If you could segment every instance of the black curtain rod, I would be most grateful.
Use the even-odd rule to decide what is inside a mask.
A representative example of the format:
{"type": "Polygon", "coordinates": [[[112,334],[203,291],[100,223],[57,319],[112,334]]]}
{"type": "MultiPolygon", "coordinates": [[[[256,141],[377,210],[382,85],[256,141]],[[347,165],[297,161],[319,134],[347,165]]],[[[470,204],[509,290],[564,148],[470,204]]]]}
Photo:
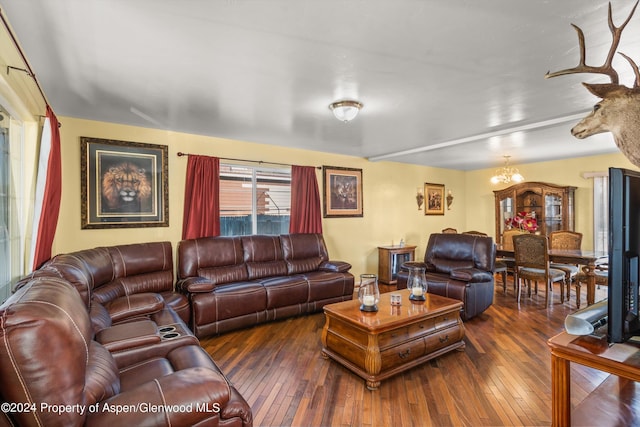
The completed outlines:
{"type": "Polygon", "coordinates": [[[33,79],[40,94],[45,103],[45,105],[49,106],[48,101],[35,75],[28,62],[26,57],[23,52],[4,15],[4,12],[0,8],[0,17],[1,21],[13,43],[23,62],[26,68],[22,69],[18,67],[11,66],[7,66],[7,75],[11,69],[20,71],[24,72],[33,79]]]}
{"type": "MultiPolygon", "coordinates": [[[[255,163],[262,164],[268,164],[286,166],[293,166],[295,165],[284,163],[270,162],[241,159],[234,158],[218,157],[223,160],[227,160],[245,162],[255,163]]],[[[179,152],[177,154],[178,157],[188,156],[191,154],[187,153],[179,152]]],[[[322,167],[320,166],[313,166],[317,169],[322,169],[322,167]]]]}

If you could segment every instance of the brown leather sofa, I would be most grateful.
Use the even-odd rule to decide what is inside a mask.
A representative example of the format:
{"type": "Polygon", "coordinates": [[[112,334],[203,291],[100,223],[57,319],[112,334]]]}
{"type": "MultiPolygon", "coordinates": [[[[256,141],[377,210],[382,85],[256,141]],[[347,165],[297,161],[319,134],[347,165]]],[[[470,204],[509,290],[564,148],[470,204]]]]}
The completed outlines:
{"type": "MultiPolygon", "coordinates": [[[[491,237],[466,234],[435,233],[430,236],[424,258],[424,262],[412,262],[404,264],[424,267],[428,285],[427,292],[463,301],[461,313],[462,320],[468,320],[483,312],[493,303],[494,289],[494,277],[493,273],[496,253],[495,245],[491,237]]],[[[403,289],[407,287],[408,270],[402,268],[397,274],[397,289],[403,289]]]]}
{"type": "Polygon", "coordinates": [[[231,237],[210,237],[180,241],[177,249],[178,279],[176,286],[189,297],[191,308],[191,329],[199,338],[265,322],[318,311],[326,304],[353,299],[354,277],[349,271],[351,264],[339,261],[330,261],[322,234],[288,234],[279,236],[260,235],[231,237]]]}
{"type": "MultiPolygon", "coordinates": [[[[20,288],[0,308],[0,400],[3,404],[0,425],[41,426],[120,426],[252,426],[251,408],[197,342],[180,342],[161,334],[159,339],[171,345],[145,344],[146,350],[129,361],[122,359],[117,363],[112,353],[97,341],[87,305],[88,294],[81,295],[70,282],[46,270],[22,280],[20,288]]],[[[150,322],[148,318],[129,319],[129,325],[150,322]]]]}

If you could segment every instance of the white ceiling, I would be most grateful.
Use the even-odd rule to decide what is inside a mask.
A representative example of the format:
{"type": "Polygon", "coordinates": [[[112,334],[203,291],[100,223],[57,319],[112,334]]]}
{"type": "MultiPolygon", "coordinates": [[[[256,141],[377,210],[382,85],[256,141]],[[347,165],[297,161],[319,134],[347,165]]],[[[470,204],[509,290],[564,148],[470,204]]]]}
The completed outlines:
{"type": "MultiPolygon", "coordinates": [[[[512,163],[524,163],[618,151],[609,133],[580,141],[570,136],[570,129],[597,100],[580,82],[607,82],[606,77],[587,74],[544,79],[544,73],[577,65],[579,46],[571,22],[585,30],[588,65],[602,65],[610,44],[606,1],[561,0],[79,0],[0,0],[2,7],[49,102],[58,116],[68,116],[364,157],[464,170],[492,167],[502,163],[504,155],[510,155],[512,163]],[[365,104],[359,116],[349,124],[337,121],[327,107],[331,102],[346,98],[355,99],[365,104]]],[[[634,17],[623,34],[619,50],[640,59],[640,16],[634,17]]],[[[620,25],[631,9],[633,1],[612,1],[614,22],[620,25]]],[[[624,84],[631,85],[634,74],[622,57],[614,62],[624,84]]]]}

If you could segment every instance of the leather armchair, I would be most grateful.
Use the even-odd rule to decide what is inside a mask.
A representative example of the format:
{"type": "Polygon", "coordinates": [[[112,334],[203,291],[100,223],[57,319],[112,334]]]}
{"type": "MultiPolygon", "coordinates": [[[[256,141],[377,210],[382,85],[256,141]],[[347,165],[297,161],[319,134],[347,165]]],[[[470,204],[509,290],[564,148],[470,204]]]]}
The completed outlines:
{"type": "MultiPolygon", "coordinates": [[[[427,292],[463,301],[461,316],[464,321],[470,319],[486,310],[493,303],[494,281],[495,245],[491,237],[466,234],[435,233],[430,236],[426,250],[423,262],[411,262],[412,265],[424,267],[428,285],[427,292]]],[[[408,274],[407,269],[401,269],[397,276],[397,289],[406,289],[408,274]]]]}

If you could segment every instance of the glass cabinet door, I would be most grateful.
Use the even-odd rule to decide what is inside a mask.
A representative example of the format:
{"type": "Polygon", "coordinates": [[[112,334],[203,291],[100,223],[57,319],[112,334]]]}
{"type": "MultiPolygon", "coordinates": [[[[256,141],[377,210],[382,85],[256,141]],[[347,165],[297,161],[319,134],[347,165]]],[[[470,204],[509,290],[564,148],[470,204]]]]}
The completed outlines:
{"type": "Polygon", "coordinates": [[[546,234],[563,229],[562,195],[558,194],[551,194],[547,193],[545,196],[545,226],[546,234]]]}
{"type": "Polygon", "coordinates": [[[499,224],[499,235],[501,236],[506,228],[506,222],[512,219],[515,215],[515,205],[513,197],[507,197],[500,200],[500,204],[499,213],[500,217],[499,224]]]}

